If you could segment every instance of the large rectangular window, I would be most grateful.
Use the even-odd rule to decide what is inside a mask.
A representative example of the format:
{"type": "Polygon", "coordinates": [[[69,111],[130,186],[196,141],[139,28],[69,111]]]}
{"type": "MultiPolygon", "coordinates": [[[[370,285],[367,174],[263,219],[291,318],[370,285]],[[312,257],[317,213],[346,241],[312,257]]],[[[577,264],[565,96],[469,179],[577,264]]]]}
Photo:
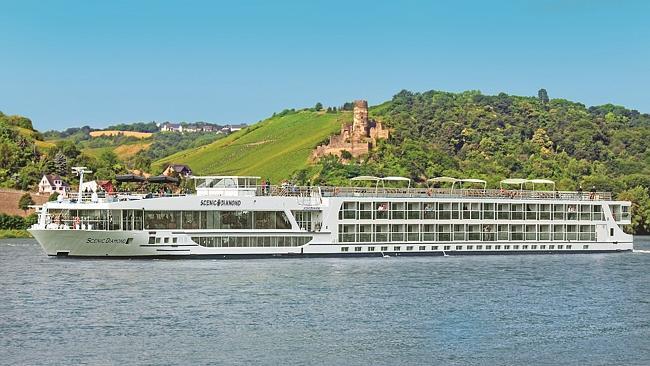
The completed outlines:
{"type": "Polygon", "coordinates": [[[339,242],[355,242],[356,240],[356,226],[358,225],[350,224],[339,224],[339,242]]]}
{"type": "Polygon", "coordinates": [[[359,219],[366,220],[371,220],[372,218],[373,206],[372,202],[359,202],[359,219]]]}
{"type": "Polygon", "coordinates": [[[372,224],[361,224],[359,226],[358,241],[367,243],[372,241],[372,224]]]}
{"type": "Polygon", "coordinates": [[[538,228],[538,232],[539,240],[551,240],[550,227],[550,225],[539,225],[538,228]]]}
{"type": "Polygon", "coordinates": [[[391,219],[395,219],[400,220],[405,218],[405,203],[403,202],[392,202],[390,203],[391,219]]]}
{"type": "Polygon", "coordinates": [[[200,229],[200,217],[201,211],[182,211],[182,224],[181,228],[184,229],[200,229]]]}
{"type": "Polygon", "coordinates": [[[221,211],[221,229],[252,229],[252,212],[248,211],[221,211]]]}
{"type": "Polygon", "coordinates": [[[389,218],[389,207],[390,207],[388,202],[374,202],[374,211],[375,219],[378,220],[384,220],[389,218]]]}
{"type": "Polygon", "coordinates": [[[390,240],[394,242],[404,242],[405,240],[405,225],[403,224],[392,224],[391,227],[391,235],[390,240]]]}
{"type": "Polygon", "coordinates": [[[497,204],[497,218],[500,220],[509,220],[510,218],[510,204],[504,203],[501,203],[497,204]]]}
{"type": "Polygon", "coordinates": [[[387,242],[389,239],[389,225],[387,224],[375,224],[374,227],[375,237],[375,241],[378,242],[387,242]]]}
{"type": "Polygon", "coordinates": [[[448,202],[440,202],[442,203],[438,203],[438,215],[440,220],[447,220],[451,219],[451,216],[452,204],[448,202]]]}
{"type": "Polygon", "coordinates": [[[144,215],[145,229],[157,229],[172,230],[181,228],[181,211],[145,211],[144,215]]]}
{"type": "Polygon", "coordinates": [[[407,227],[407,241],[420,241],[419,234],[420,229],[418,224],[408,224],[407,227]]]}
{"type": "Polygon", "coordinates": [[[463,224],[457,224],[453,225],[453,227],[454,232],[453,239],[455,241],[464,241],[465,239],[465,225],[463,224]]]}
{"type": "Polygon", "coordinates": [[[482,205],[482,209],[483,219],[488,220],[490,220],[494,219],[494,208],[495,204],[493,203],[483,203],[482,205]]]}
{"type": "Polygon", "coordinates": [[[435,224],[426,224],[422,225],[422,240],[425,241],[435,241],[435,224]]]}
{"type": "Polygon", "coordinates": [[[407,218],[410,219],[421,219],[421,207],[419,202],[410,202],[408,203],[407,204],[407,218]]]}
{"type": "Polygon", "coordinates": [[[553,219],[556,220],[564,220],[565,218],[565,208],[563,204],[554,204],[553,207],[553,219]]]}
{"type": "Polygon", "coordinates": [[[423,219],[427,219],[428,220],[432,219],[436,219],[436,204],[437,203],[433,202],[422,203],[423,209],[423,219]]]}
{"type": "Polygon", "coordinates": [[[538,205],[536,204],[526,204],[526,217],[525,215],[526,220],[537,220],[537,213],[538,205]]]}
{"type": "Polygon", "coordinates": [[[200,236],[190,238],[196,243],[205,247],[288,247],[292,247],[301,246],[306,244],[313,238],[304,236],[221,236],[209,237],[201,236],[200,236]]]}
{"type": "Polygon", "coordinates": [[[549,204],[540,204],[538,205],[539,209],[539,220],[550,220],[551,218],[551,205],[549,204]]]}
{"type": "Polygon", "coordinates": [[[356,219],[357,207],[357,202],[343,202],[341,209],[339,212],[339,219],[343,219],[347,220],[352,219],[356,219]]]}
{"type": "Polygon", "coordinates": [[[467,240],[473,241],[476,240],[476,241],[481,240],[481,226],[477,224],[473,224],[471,225],[467,225],[467,240]]]}
{"type": "Polygon", "coordinates": [[[449,224],[438,224],[437,226],[438,240],[441,241],[450,241],[451,239],[451,225],[449,224]]]}
{"type": "Polygon", "coordinates": [[[512,220],[520,220],[524,219],[524,212],[523,214],[524,209],[523,204],[512,204],[511,207],[511,216],[512,220]]]}
{"type": "Polygon", "coordinates": [[[553,235],[552,240],[559,241],[564,241],[565,239],[565,234],[564,225],[560,224],[556,225],[553,225],[553,235]]]}
{"type": "Polygon", "coordinates": [[[516,241],[523,240],[524,238],[523,225],[510,225],[511,235],[511,240],[516,241]]]}

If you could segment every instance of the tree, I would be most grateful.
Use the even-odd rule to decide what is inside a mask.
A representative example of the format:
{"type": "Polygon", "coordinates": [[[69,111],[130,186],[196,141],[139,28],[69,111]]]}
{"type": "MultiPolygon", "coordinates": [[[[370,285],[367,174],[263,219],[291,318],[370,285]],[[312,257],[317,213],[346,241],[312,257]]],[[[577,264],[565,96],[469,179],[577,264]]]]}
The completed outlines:
{"type": "Polygon", "coordinates": [[[150,172],[152,160],[149,158],[141,154],[137,154],[134,159],[134,164],[135,168],[144,172],[150,172]]]}
{"type": "Polygon", "coordinates": [[[25,193],[25,194],[21,196],[18,202],[18,207],[26,213],[29,208],[30,205],[34,205],[35,203],[29,193],[25,193]]]}
{"type": "Polygon", "coordinates": [[[68,167],[67,158],[63,152],[59,151],[54,157],[54,164],[55,172],[60,175],[63,176],[67,175],[68,167]]]}
{"type": "Polygon", "coordinates": [[[647,190],[643,187],[639,186],[622,192],[617,196],[617,200],[626,200],[632,202],[632,216],[631,225],[629,225],[629,230],[633,233],[642,234],[646,234],[650,232],[650,197],[647,190]]]}
{"type": "Polygon", "coordinates": [[[538,128],[533,135],[531,140],[532,142],[538,150],[540,152],[544,155],[548,155],[552,153],[553,143],[550,139],[546,131],[542,128],[538,128]]]}
{"type": "Polygon", "coordinates": [[[317,104],[316,102],[315,109],[316,111],[320,111],[324,108],[323,107],[322,103],[318,102],[317,104]]]}
{"type": "Polygon", "coordinates": [[[547,92],[544,88],[543,88],[538,91],[538,98],[543,104],[547,104],[549,102],[549,98],[547,92]]]}
{"type": "Polygon", "coordinates": [[[353,159],[351,158],[353,157],[352,155],[349,151],[345,150],[342,150],[341,153],[341,158],[347,160],[353,159]]]}

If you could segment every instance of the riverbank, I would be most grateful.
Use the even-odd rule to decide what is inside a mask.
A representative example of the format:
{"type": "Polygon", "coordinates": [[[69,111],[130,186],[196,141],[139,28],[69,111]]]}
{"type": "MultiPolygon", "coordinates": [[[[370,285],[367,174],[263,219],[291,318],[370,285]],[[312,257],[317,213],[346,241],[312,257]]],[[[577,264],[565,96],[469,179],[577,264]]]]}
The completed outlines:
{"type": "Polygon", "coordinates": [[[0,229],[0,239],[21,238],[32,238],[31,234],[28,231],[24,230],[1,229],[0,229]]]}

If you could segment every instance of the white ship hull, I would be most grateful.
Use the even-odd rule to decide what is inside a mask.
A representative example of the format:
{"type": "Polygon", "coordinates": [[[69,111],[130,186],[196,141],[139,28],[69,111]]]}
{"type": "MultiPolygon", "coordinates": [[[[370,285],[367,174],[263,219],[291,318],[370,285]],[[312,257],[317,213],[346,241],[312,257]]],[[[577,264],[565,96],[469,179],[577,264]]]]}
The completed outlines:
{"type": "Polygon", "coordinates": [[[482,189],[480,197],[473,192],[456,191],[453,195],[440,195],[414,190],[381,194],[376,192],[356,191],[341,192],[338,188],[325,191],[313,188],[271,192],[257,186],[223,190],[197,189],[197,195],[145,199],[141,197],[116,197],[90,202],[49,202],[41,211],[38,223],[29,230],[49,256],[86,257],[214,258],[297,257],[417,256],[511,254],[555,254],[632,251],[632,236],[623,232],[622,226],[629,223],[629,203],[594,197],[586,199],[581,196],[548,197],[535,192],[517,198],[489,195],[482,189]]]}

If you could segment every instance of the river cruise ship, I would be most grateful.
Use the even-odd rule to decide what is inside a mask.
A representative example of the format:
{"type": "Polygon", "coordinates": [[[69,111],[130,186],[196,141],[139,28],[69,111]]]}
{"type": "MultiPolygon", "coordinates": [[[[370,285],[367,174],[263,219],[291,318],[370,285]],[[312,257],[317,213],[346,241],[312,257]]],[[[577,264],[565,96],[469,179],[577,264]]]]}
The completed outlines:
{"type": "Polygon", "coordinates": [[[40,206],[38,222],[28,230],[39,242],[47,255],[73,257],[227,258],[338,256],[383,256],[517,254],[593,253],[631,251],[633,238],[621,229],[630,222],[630,202],[615,201],[608,192],[575,192],[555,191],[552,181],[515,179],[504,180],[500,189],[488,189],[483,181],[475,179],[433,178],[430,185],[443,183],[446,188],[411,188],[409,179],[398,177],[355,177],[349,187],[299,187],[287,184],[276,186],[259,183],[259,177],[241,176],[194,176],[196,193],[182,195],[166,195],[123,193],[85,195],[81,193],[40,206]]]}

